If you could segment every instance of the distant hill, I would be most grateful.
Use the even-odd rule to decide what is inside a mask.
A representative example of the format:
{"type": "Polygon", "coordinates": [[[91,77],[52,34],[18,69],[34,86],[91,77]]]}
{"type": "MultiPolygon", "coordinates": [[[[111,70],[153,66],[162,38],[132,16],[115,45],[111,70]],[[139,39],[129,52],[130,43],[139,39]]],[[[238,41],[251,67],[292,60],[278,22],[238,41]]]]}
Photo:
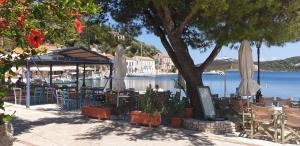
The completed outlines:
{"type": "Polygon", "coordinates": [[[126,56],[131,57],[139,55],[141,55],[141,50],[143,56],[151,57],[151,58],[155,55],[160,52],[156,47],[137,40],[132,36],[125,32],[109,26],[96,24],[91,23],[90,25],[89,22],[84,30],[84,31],[80,36],[80,38],[68,41],[65,45],[68,46],[81,46],[85,48],[89,48],[91,49],[92,47],[104,53],[110,54],[114,54],[118,45],[121,44],[125,47],[126,47],[125,54],[126,56]],[[142,50],[141,48],[142,45],[142,50]]]}
{"type": "MultiPolygon", "coordinates": [[[[261,67],[262,70],[269,71],[300,71],[300,56],[296,56],[298,57],[293,57],[282,60],[266,61],[260,63],[261,67]]],[[[257,64],[256,62],[255,64],[257,64]]]]}
{"type": "MultiPolygon", "coordinates": [[[[265,61],[261,62],[260,64],[261,70],[268,71],[300,71],[300,56],[296,56],[298,57],[293,57],[281,60],[265,61]]],[[[238,60],[233,58],[225,57],[221,57],[223,58],[218,58],[214,60],[210,66],[208,67],[207,71],[216,70],[238,70],[238,60]]],[[[255,64],[255,71],[257,68],[257,62],[253,63],[255,64]]]]}
{"type": "Polygon", "coordinates": [[[156,46],[150,45],[145,43],[134,39],[130,44],[131,48],[130,46],[127,50],[126,48],[125,54],[126,56],[131,57],[136,56],[140,56],[141,54],[141,50],[142,52],[142,56],[146,56],[151,58],[155,55],[161,52],[155,47],[156,46]]]}

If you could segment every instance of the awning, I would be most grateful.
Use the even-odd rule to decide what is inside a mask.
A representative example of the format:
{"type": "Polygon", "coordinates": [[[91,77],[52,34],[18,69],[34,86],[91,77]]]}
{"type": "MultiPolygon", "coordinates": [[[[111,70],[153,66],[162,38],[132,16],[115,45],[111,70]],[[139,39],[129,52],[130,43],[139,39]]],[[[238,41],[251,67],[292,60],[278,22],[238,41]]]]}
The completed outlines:
{"type": "Polygon", "coordinates": [[[44,55],[33,57],[29,60],[29,63],[33,64],[33,60],[39,65],[51,65],[49,64],[58,65],[62,65],[87,64],[112,64],[112,63],[111,59],[96,52],[79,47],[71,47],[73,48],[68,48],[55,51],[52,52],[44,55]]]}

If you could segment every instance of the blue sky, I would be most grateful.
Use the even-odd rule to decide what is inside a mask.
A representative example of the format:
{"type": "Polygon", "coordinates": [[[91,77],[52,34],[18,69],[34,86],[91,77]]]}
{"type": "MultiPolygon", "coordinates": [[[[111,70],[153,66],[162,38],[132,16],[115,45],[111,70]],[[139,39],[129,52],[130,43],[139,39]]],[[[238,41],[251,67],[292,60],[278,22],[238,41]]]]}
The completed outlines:
{"type": "MultiPolygon", "coordinates": [[[[284,46],[280,47],[276,46],[268,47],[264,45],[262,45],[261,50],[261,59],[262,61],[273,60],[283,59],[296,56],[300,56],[300,42],[297,42],[293,43],[286,43],[284,46]]],[[[150,44],[155,46],[162,52],[166,52],[159,38],[153,34],[146,33],[145,29],[143,32],[140,36],[136,37],[136,39],[145,42],[146,44],[150,44]]],[[[212,50],[208,50],[207,52],[202,53],[201,54],[199,50],[195,49],[190,49],[190,53],[196,65],[197,64],[202,63],[208,56],[212,50]]],[[[223,46],[222,50],[217,57],[218,58],[226,56],[228,57],[237,58],[238,56],[238,50],[231,49],[223,46]]],[[[256,47],[253,46],[252,49],[253,58],[256,62],[257,58],[257,52],[256,47]]],[[[112,24],[116,24],[116,22],[112,19],[110,15],[108,15],[109,20],[108,23],[112,24]]]]}
{"type": "MultiPolygon", "coordinates": [[[[282,47],[275,46],[269,47],[263,45],[261,49],[261,60],[272,60],[283,59],[295,56],[300,56],[300,42],[296,42],[294,43],[287,43],[282,47]]],[[[146,43],[147,44],[151,44],[155,46],[163,52],[165,52],[165,50],[161,43],[159,38],[156,36],[152,34],[147,34],[146,32],[142,32],[144,33],[136,38],[137,39],[146,43]]],[[[211,50],[208,51],[204,53],[200,53],[200,51],[199,50],[191,49],[190,52],[191,55],[194,60],[195,63],[198,64],[204,61],[207,57],[211,51],[211,50]]],[[[222,57],[226,56],[234,58],[238,58],[238,50],[232,49],[223,46],[222,50],[217,57],[222,57]]],[[[256,47],[252,46],[253,52],[253,59],[257,61],[257,57],[256,52],[257,52],[256,47]]]]}

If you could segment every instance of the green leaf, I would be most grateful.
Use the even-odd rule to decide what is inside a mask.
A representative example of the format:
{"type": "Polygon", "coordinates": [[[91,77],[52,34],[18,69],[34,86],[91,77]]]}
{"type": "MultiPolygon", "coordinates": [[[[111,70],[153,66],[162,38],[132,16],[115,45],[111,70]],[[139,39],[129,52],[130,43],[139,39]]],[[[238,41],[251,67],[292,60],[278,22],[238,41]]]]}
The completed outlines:
{"type": "Polygon", "coordinates": [[[8,115],[4,115],[2,119],[4,123],[5,122],[8,122],[12,120],[12,116],[8,115]]]}
{"type": "Polygon", "coordinates": [[[0,100],[0,107],[3,107],[4,105],[4,101],[0,100]]]}

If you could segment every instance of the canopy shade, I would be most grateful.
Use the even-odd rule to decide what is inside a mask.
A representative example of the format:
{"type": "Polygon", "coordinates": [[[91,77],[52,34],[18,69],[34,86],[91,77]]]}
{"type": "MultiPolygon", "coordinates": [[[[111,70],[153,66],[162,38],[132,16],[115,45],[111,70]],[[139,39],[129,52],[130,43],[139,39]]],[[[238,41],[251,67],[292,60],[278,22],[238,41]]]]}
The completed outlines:
{"type": "MultiPolygon", "coordinates": [[[[62,71],[71,70],[75,71],[76,70],[76,66],[53,66],[52,69],[52,71],[62,71]]],[[[50,70],[49,66],[39,66],[38,68],[34,66],[32,67],[30,67],[30,71],[50,71],[50,70]]],[[[79,70],[83,70],[84,69],[83,67],[79,67],[79,70]]]]}
{"type": "Polygon", "coordinates": [[[52,52],[44,55],[33,57],[29,60],[29,63],[33,64],[33,61],[40,65],[46,65],[55,64],[53,65],[60,64],[86,64],[112,64],[112,63],[111,59],[107,58],[107,57],[100,54],[96,52],[79,47],[71,47],[73,48],[68,48],[55,51],[52,52]]]}
{"type": "Polygon", "coordinates": [[[241,79],[241,81],[239,87],[239,94],[243,96],[251,96],[256,95],[256,93],[260,88],[256,81],[252,80],[253,72],[254,69],[253,66],[252,50],[250,47],[250,42],[246,40],[243,40],[239,49],[239,68],[241,79]]]}

